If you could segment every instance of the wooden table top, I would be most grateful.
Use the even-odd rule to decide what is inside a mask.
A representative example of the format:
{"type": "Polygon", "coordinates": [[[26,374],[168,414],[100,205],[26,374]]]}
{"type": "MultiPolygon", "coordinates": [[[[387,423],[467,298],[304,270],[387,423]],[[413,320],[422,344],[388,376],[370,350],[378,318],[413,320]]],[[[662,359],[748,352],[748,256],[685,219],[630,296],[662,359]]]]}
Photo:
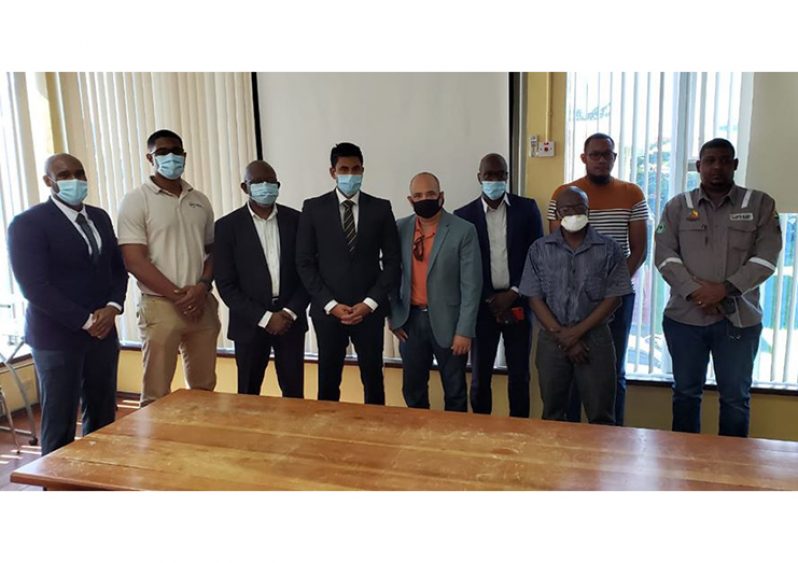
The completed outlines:
{"type": "Polygon", "coordinates": [[[145,490],[679,490],[798,489],[798,442],[695,435],[643,429],[609,427],[401,408],[180,390],[12,473],[12,482],[58,489],[145,490]]]}

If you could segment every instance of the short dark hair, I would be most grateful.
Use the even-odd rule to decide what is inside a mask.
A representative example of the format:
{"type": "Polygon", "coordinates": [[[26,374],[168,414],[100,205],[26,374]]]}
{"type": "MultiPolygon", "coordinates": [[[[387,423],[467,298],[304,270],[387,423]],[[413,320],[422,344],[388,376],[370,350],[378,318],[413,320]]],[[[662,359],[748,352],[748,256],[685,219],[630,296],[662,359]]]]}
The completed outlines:
{"type": "Polygon", "coordinates": [[[147,140],[147,146],[148,150],[154,149],[155,144],[158,139],[165,138],[174,139],[180,142],[181,148],[183,144],[181,137],[176,133],[170,130],[165,129],[161,129],[156,131],[149,136],[147,140]]]}
{"type": "Polygon", "coordinates": [[[731,142],[726,139],[722,138],[715,138],[711,140],[704,143],[701,148],[699,152],[699,160],[702,156],[706,149],[726,149],[730,151],[733,159],[735,156],[735,149],[731,142]]]}
{"type": "Polygon", "coordinates": [[[360,164],[363,165],[363,157],[361,149],[355,144],[347,142],[342,142],[335,145],[331,150],[330,157],[331,167],[335,168],[337,162],[340,157],[356,157],[360,160],[360,164]]]}
{"type": "Polygon", "coordinates": [[[585,140],[584,145],[584,150],[586,153],[589,143],[594,140],[602,140],[609,141],[612,145],[614,151],[615,147],[615,143],[611,136],[604,133],[598,132],[591,135],[585,140]]]}

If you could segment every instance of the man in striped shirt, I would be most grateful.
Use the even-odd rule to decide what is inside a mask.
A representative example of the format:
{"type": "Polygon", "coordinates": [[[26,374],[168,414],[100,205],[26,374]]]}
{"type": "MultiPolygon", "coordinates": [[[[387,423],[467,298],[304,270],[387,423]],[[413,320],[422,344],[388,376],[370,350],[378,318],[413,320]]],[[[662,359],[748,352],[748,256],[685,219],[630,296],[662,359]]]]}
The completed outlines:
{"type": "MultiPolygon", "coordinates": [[[[555,212],[557,196],[569,186],[576,186],[586,193],[590,202],[590,223],[596,231],[609,237],[619,243],[632,278],[645,259],[647,251],[649,212],[645,197],[640,187],[635,184],[617,179],[611,175],[617,156],[613,139],[604,133],[595,133],[585,140],[583,153],[580,157],[586,168],[586,176],[559,187],[554,192],[548,206],[549,232],[554,232],[560,227],[555,212]]],[[[624,425],[624,413],[626,384],[625,375],[626,352],[633,314],[635,294],[631,293],[622,298],[621,306],[616,310],[610,325],[616,356],[617,384],[615,406],[615,425],[624,425]]],[[[568,412],[568,420],[578,422],[581,417],[581,402],[578,392],[574,386],[568,412]]]]}

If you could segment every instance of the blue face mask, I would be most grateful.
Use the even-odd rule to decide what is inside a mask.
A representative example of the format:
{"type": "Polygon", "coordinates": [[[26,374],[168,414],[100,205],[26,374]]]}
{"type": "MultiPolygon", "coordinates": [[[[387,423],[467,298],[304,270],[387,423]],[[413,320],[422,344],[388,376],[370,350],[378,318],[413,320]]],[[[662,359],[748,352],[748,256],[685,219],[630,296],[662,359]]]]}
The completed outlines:
{"type": "Polygon", "coordinates": [[[492,200],[497,200],[503,197],[507,190],[507,181],[482,181],[482,190],[486,197],[492,200]]]}
{"type": "Polygon", "coordinates": [[[268,206],[273,205],[277,198],[279,193],[279,185],[274,183],[263,182],[249,185],[249,197],[256,203],[263,206],[268,206]]]}
{"type": "Polygon", "coordinates": [[[185,157],[181,155],[176,155],[171,153],[166,155],[154,155],[154,159],[156,164],[156,169],[159,174],[165,178],[172,180],[179,178],[182,174],[184,170],[185,157]]]}
{"type": "Polygon", "coordinates": [[[73,206],[77,206],[81,204],[86,197],[88,192],[88,184],[86,181],[75,179],[71,179],[67,180],[60,180],[56,182],[59,190],[57,197],[67,204],[73,206]]]}
{"type": "Polygon", "coordinates": [[[350,197],[357,193],[360,189],[362,182],[363,175],[337,175],[337,184],[338,188],[345,196],[350,197]]]}

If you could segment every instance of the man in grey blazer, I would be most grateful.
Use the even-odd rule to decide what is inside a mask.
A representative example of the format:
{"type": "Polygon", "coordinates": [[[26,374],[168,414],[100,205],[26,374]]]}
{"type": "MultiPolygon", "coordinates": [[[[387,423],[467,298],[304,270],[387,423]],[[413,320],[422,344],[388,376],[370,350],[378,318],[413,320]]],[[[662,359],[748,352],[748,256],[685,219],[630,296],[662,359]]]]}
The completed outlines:
{"type": "Polygon", "coordinates": [[[429,172],[421,172],[411,180],[409,201],[416,213],[397,221],[402,259],[402,272],[400,288],[391,298],[390,328],[400,341],[400,352],[403,362],[403,393],[407,406],[415,408],[429,408],[429,374],[433,356],[437,361],[443,387],[446,410],[467,412],[465,367],[475,329],[482,286],[482,265],[476,230],[472,224],[443,210],[444,196],[437,178],[429,172]]]}

